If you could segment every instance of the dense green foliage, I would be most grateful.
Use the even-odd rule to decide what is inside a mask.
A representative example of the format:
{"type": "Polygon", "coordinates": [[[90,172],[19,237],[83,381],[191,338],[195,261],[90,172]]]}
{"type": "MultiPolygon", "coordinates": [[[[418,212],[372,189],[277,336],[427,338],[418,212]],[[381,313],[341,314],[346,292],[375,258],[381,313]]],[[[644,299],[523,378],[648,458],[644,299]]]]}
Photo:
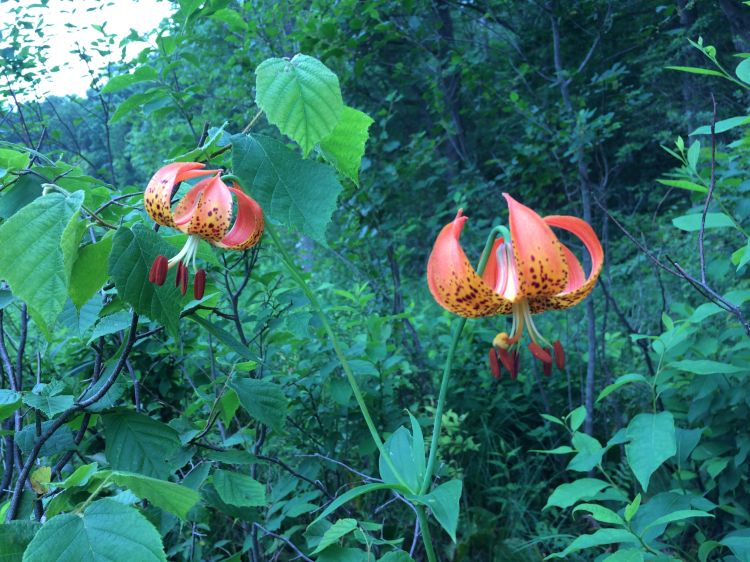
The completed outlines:
{"type": "MultiPolygon", "coordinates": [[[[51,70],[33,37],[45,33],[44,8],[18,3],[15,22],[0,22],[0,417],[0,560],[150,560],[487,561],[577,560],[750,561],[750,339],[748,264],[750,211],[750,6],[738,1],[622,2],[297,1],[179,0],[173,17],[154,31],[157,47],[92,75],[87,98],[40,96],[51,70]],[[605,266],[595,290],[581,306],[535,317],[540,333],[566,347],[567,364],[548,378],[523,345],[518,380],[492,378],[486,355],[496,334],[510,328],[504,316],[468,321],[458,341],[446,402],[438,401],[441,373],[460,321],[437,305],[428,291],[424,268],[438,232],[462,207],[470,218],[460,240],[475,263],[491,227],[508,222],[503,191],[544,215],[579,215],[593,226],[604,246],[605,266]],[[267,228],[261,243],[244,252],[223,251],[202,241],[196,258],[209,272],[204,295],[183,296],[170,279],[160,288],[148,281],[155,256],[176,254],[186,237],[170,228],[156,229],[143,208],[143,190],[154,172],[171,161],[200,161],[231,174],[264,209],[267,228]],[[431,447],[436,413],[443,426],[431,447]]],[[[102,27],[100,40],[79,50],[115,52],[137,36],[118,42],[102,27]]],[[[581,258],[587,254],[574,237],[562,237],[581,258]]]]}

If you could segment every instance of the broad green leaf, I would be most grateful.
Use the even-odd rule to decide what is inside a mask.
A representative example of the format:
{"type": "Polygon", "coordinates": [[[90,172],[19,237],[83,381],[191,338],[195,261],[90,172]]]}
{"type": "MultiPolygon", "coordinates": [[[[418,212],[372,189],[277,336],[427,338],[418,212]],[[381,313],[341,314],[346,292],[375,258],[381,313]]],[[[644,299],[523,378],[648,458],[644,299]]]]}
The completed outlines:
{"type": "Polygon", "coordinates": [[[89,482],[92,476],[97,473],[98,468],[98,464],[96,462],[79,466],[76,470],[63,481],[57,484],[58,487],[65,489],[73,487],[84,486],[89,482]]]}
{"type": "Polygon", "coordinates": [[[414,562],[413,558],[411,558],[406,552],[398,550],[390,552],[378,559],[378,562],[414,562]]]}
{"type": "Polygon", "coordinates": [[[599,464],[605,451],[597,439],[581,432],[575,432],[571,440],[572,446],[576,449],[577,453],[570,461],[566,468],[573,470],[581,472],[587,472],[599,464]]]}
{"type": "Polygon", "coordinates": [[[100,337],[119,332],[128,328],[132,321],[132,313],[124,311],[120,311],[113,314],[105,316],[99,319],[88,342],[90,344],[100,337]]]}
{"type": "Polygon", "coordinates": [[[621,529],[602,528],[593,533],[579,536],[566,548],[561,552],[550,555],[546,558],[564,558],[570,554],[581,550],[597,546],[619,543],[638,543],[637,537],[627,530],[621,529]]]}
{"type": "Polygon", "coordinates": [[[287,415],[288,401],[280,385],[263,380],[247,378],[234,377],[229,385],[236,392],[242,406],[248,414],[260,422],[270,427],[275,431],[281,432],[287,415]]]}
{"type": "Polygon", "coordinates": [[[6,523],[0,524],[0,562],[21,562],[23,558],[23,554],[29,544],[41,526],[38,522],[14,520],[6,523]]]}
{"type": "Polygon", "coordinates": [[[147,519],[135,509],[121,504],[111,499],[101,499],[91,504],[82,515],[64,514],[53,517],[44,524],[29,545],[23,557],[23,562],[115,562],[167,562],[159,533],[147,519]]]}
{"type": "Polygon", "coordinates": [[[78,309],[88,302],[102,287],[108,278],[108,260],[112,247],[112,237],[107,237],[94,244],[90,244],[79,250],[77,258],[73,266],[69,286],[69,296],[78,309]]]}
{"type": "MultiPolygon", "coordinates": [[[[86,408],[86,412],[101,412],[109,409],[115,406],[118,400],[125,391],[124,384],[120,376],[105,394],[97,401],[86,408]]],[[[114,361],[109,364],[100,378],[88,389],[84,392],[81,398],[82,401],[86,400],[98,392],[109,378],[117,364],[114,361]]]]}
{"type": "MultiPolygon", "coordinates": [[[[702,214],[690,214],[672,219],[672,224],[678,229],[689,232],[695,232],[701,229],[702,214]]],[[[723,213],[707,213],[705,223],[705,229],[722,228],[734,227],[734,223],[730,217],[723,213]]]]}
{"type": "Polygon", "coordinates": [[[110,124],[113,124],[130,114],[143,107],[144,105],[162,100],[170,100],[170,93],[168,88],[159,86],[161,87],[151,88],[145,92],[133,94],[119,105],[110,119],[110,124]]]}
{"type": "Polygon", "coordinates": [[[28,174],[20,177],[12,184],[1,191],[0,200],[0,218],[4,219],[8,219],[21,209],[41,196],[42,192],[42,180],[34,175],[28,174]]]}
{"type": "Polygon", "coordinates": [[[365,360],[361,359],[353,359],[348,361],[351,368],[355,375],[362,376],[370,376],[377,377],[379,376],[379,372],[376,366],[370,361],[365,360]]]}
{"type": "MultiPolygon", "coordinates": [[[[75,445],[71,430],[64,425],[55,431],[55,432],[43,445],[40,452],[40,456],[51,456],[59,453],[63,451],[74,449],[75,445]]],[[[25,456],[29,453],[37,442],[36,428],[33,423],[24,427],[21,431],[15,434],[15,441],[25,456]]],[[[47,431],[54,422],[53,420],[43,421],[41,427],[42,432],[47,431]]]]}
{"type": "Polygon", "coordinates": [[[724,74],[718,71],[714,70],[697,67],[683,66],[667,66],[666,68],[671,70],[675,70],[689,73],[705,75],[724,77],[724,74]]]}
{"type": "Polygon", "coordinates": [[[662,516],[651,522],[641,531],[644,532],[650,528],[674,522],[697,517],[714,517],[713,515],[701,510],[679,510],[672,513],[662,516]]]}
{"type": "MultiPolygon", "coordinates": [[[[717,134],[725,132],[739,126],[750,123],[750,116],[738,116],[718,121],[715,124],[715,133],[717,134]]],[[[691,136],[696,135],[711,135],[711,128],[709,124],[698,128],[690,134],[691,136]]]]}
{"type": "Polygon", "coordinates": [[[7,289],[0,289],[0,310],[5,308],[14,302],[15,298],[12,294],[12,292],[7,289]]]}
{"type": "Polygon", "coordinates": [[[616,379],[614,383],[610,384],[601,391],[597,399],[597,403],[602,400],[623,386],[636,382],[648,383],[647,379],[642,375],[634,373],[622,375],[616,379]]]}
{"type": "Polygon", "coordinates": [[[21,394],[11,390],[5,389],[0,389],[0,421],[10,416],[22,403],[22,398],[21,394]]]}
{"type": "Polygon", "coordinates": [[[171,255],[172,247],[158,236],[154,231],[139,222],[130,229],[122,227],[115,233],[109,263],[109,273],[121,298],[132,305],[135,311],[163,324],[170,334],[176,335],[178,331],[179,317],[181,309],[179,292],[172,282],[168,282],[159,288],[148,281],[148,273],[155,258],[159,255],[171,255]]]}
{"type": "Polygon", "coordinates": [[[83,192],[77,192],[67,197],[55,192],[38,198],[15,214],[0,226],[0,244],[3,254],[0,264],[0,277],[6,280],[15,296],[25,301],[34,312],[34,320],[39,323],[44,331],[48,331],[63,308],[68,294],[69,272],[66,271],[62,246],[63,233],[80,208],[83,201],[83,192]]]}
{"type": "Polygon", "coordinates": [[[750,85],[750,59],[745,59],[739,63],[735,70],[737,77],[743,82],[750,85]]]}
{"type": "Polygon", "coordinates": [[[379,461],[379,470],[381,478],[387,483],[396,484],[404,484],[413,493],[418,493],[424,477],[425,463],[423,452],[418,459],[414,457],[417,447],[413,447],[412,434],[404,427],[400,427],[384,442],[384,453],[388,455],[398,475],[394,473],[381,454],[379,461]]]}
{"type": "Polygon", "coordinates": [[[334,171],[330,166],[300,158],[298,154],[274,139],[260,135],[234,135],[232,139],[232,171],[243,180],[243,184],[251,196],[256,199],[268,216],[290,228],[295,229],[321,243],[325,244],[325,230],[336,207],[337,199],[342,189],[334,171]]]}
{"type": "Polygon", "coordinates": [[[23,402],[30,407],[35,408],[43,412],[47,418],[51,418],[73,406],[74,398],[72,395],[59,395],[55,396],[32,394],[26,394],[23,399],[23,402]]]}
{"type": "Polygon", "coordinates": [[[592,517],[597,521],[604,523],[619,525],[625,527],[625,521],[614,511],[606,507],[597,504],[585,503],[577,506],[573,509],[573,513],[580,511],[585,511],[591,514],[592,517]]]}
{"type": "Polygon", "coordinates": [[[256,68],[256,103],[265,114],[269,122],[277,126],[282,133],[288,136],[300,145],[304,155],[308,154],[315,144],[330,135],[339,121],[344,106],[337,76],[320,61],[307,55],[298,54],[291,59],[272,58],[264,61],[256,68]]]}
{"type": "Polygon", "coordinates": [[[141,66],[135,70],[132,74],[124,74],[116,76],[110,79],[100,92],[104,94],[116,92],[124,89],[136,83],[147,81],[157,81],[159,78],[156,70],[148,66],[141,66]]]}
{"type": "Polygon", "coordinates": [[[741,562],[750,562],[750,528],[744,528],[729,533],[721,540],[721,544],[729,548],[737,559],[741,562]]]}
{"type": "Polygon", "coordinates": [[[719,541],[710,540],[702,543],[698,550],[698,558],[700,562],[706,562],[709,556],[714,549],[720,545],[719,541]]]}
{"type": "Polygon", "coordinates": [[[28,153],[5,148],[0,148],[0,179],[7,175],[8,173],[26,168],[29,164],[30,158],[28,153]]]}
{"type": "Polygon", "coordinates": [[[372,492],[383,490],[397,490],[403,493],[408,491],[403,486],[385,483],[373,483],[356,487],[339,496],[324,509],[308,526],[309,528],[346,503],[362,495],[372,492]]]}
{"type": "Polygon", "coordinates": [[[700,375],[725,374],[746,373],[750,373],[750,368],[737,366],[726,363],[703,359],[701,360],[686,360],[670,362],[668,366],[678,370],[700,375]]]}
{"type": "Polygon", "coordinates": [[[318,555],[316,562],[371,562],[372,558],[372,555],[364,551],[355,548],[343,547],[336,545],[332,545],[323,552],[318,555]]]}
{"type": "Polygon", "coordinates": [[[462,484],[461,480],[452,480],[437,487],[426,495],[414,497],[413,499],[429,507],[438,522],[448,534],[455,544],[456,540],[456,530],[458,522],[462,484]]]}
{"type": "Polygon", "coordinates": [[[213,13],[210,17],[213,19],[226,23],[231,31],[238,32],[242,32],[247,30],[248,26],[239,12],[228,8],[223,8],[213,13]]]}
{"type": "Polygon", "coordinates": [[[114,470],[132,472],[165,480],[172,470],[169,460],[179,447],[179,439],[176,431],[167,425],[142,414],[130,411],[122,411],[103,416],[105,444],[105,456],[114,470]]]}
{"type": "Polygon", "coordinates": [[[214,487],[222,500],[228,504],[241,507],[264,507],[267,503],[265,489],[263,485],[249,476],[242,474],[219,469],[214,472],[213,479],[214,487]]]}
{"type": "Polygon", "coordinates": [[[588,500],[592,499],[601,491],[610,486],[607,482],[593,478],[583,478],[570,483],[565,483],[558,486],[549,497],[544,509],[554,506],[562,508],[566,508],[571,506],[582,500],[588,500]]]}
{"type": "Polygon", "coordinates": [[[320,142],[320,150],[324,157],[343,175],[352,180],[355,184],[359,186],[359,171],[365,150],[365,146],[369,136],[368,130],[374,120],[368,115],[345,105],[340,120],[330,135],[320,142]]]}
{"type": "Polygon", "coordinates": [[[111,472],[110,480],[120,486],[127,488],[140,498],[147,500],[157,507],[169,512],[183,519],[187,519],[187,513],[198,501],[200,497],[197,492],[185,486],[169,481],[149,477],[139,474],[119,471],[111,472]]]}
{"type": "Polygon", "coordinates": [[[11,217],[21,209],[42,195],[42,180],[34,175],[28,174],[20,177],[12,184],[0,191],[0,219],[7,219],[11,217]]]}
{"type": "Polygon", "coordinates": [[[319,553],[328,547],[338,542],[342,538],[357,528],[357,520],[350,518],[343,519],[340,519],[324,532],[319,544],[311,554],[317,554],[319,553]]]}
{"type": "Polygon", "coordinates": [[[627,461],[644,490],[647,491],[652,473],[676,453],[676,442],[674,420],[670,412],[661,412],[657,414],[638,414],[631,420],[627,428],[627,435],[630,440],[625,446],[627,461]]]}
{"type": "Polygon", "coordinates": [[[602,562],[644,562],[644,555],[642,550],[638,549],[634,549],[622,549],[606,557],[602,562]]]}
{"type": "Polygon", "coordinates": [[[570,413],[568,418],[569,420],[570,429],[575,432],[579,429],[585,420],[587,413],[585,406],[579,406],[570,413]]]}

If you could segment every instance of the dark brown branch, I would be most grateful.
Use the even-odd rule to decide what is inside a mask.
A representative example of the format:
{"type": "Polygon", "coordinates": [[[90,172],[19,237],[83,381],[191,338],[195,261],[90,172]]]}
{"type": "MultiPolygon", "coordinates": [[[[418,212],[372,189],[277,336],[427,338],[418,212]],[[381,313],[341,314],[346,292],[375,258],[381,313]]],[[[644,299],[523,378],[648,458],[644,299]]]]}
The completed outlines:
{"type": "Polygon", "coordinates": [[[135,342],[136,330],[139,316],[133,312],[127,341],[112,374],[98,390],[88,398],[82,399],[86,392],[80,396],[75,404],[58,416],[36,441],[21,470],[13,491],[11,502],[6,515],[6,522],[12,521],[16,517],[24,486],[40,452],[43,446],[54,434],[63,425],[76,413],[98,402],[110,389],[123,369],[135,342]]]}

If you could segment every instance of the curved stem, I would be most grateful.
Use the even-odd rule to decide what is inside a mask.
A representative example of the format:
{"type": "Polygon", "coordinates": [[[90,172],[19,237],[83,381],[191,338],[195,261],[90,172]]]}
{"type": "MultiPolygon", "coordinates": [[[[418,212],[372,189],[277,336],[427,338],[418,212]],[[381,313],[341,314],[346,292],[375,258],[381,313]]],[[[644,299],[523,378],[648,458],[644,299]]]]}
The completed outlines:
{"type": "MultiPolygon", "coordinates": [[[[425,494],[428,488],[433,474],[442,422],[442,417],[452,366],[453,359],[461,334],[466,323],[467,318],[460,318],[455,321],[451,341],[442,376],[435,416],[427,465],[423,481],[420,490],[420,495],[425,494]]],[[[477,269],[479,276],[483,273],[490,255],[494,242],[498,234],[507,235],[507,230],[503,227],[494,227],[490,232],[477,269]]]]}
{"type": "Polygon", "coordinates": [[[385,452],[383,442],[374,423],[367,407],[362,393],[347,359],[324,311],[314,292],[307,284],[304,278],[283,245],[272,225],[266,222],[265,231],[269,236],[281,255],[285,265],[292,277],[306,295],[317,314],[330,340],[336,355],[340,362],[371,435],[380,453],[380,457],[384,460],[401,485],[408,489],[403,479],[391,460],[389,455],[385,452]]]}
{"type": "Polygon", "coordinates": [[[429,522],[423,507],[417,505],[415,507],[426,552],[428,562],[437,562],[437,559],[432,542],[431,535],[429,529],[429,522]]]}

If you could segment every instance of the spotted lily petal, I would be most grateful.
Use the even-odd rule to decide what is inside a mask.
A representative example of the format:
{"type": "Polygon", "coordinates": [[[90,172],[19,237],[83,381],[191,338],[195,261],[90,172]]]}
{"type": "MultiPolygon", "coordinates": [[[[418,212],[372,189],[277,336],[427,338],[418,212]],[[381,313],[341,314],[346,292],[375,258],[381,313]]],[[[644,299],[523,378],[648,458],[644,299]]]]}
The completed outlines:
{"type": "Polygon", "coordinates": [[[532,299],[530,304],[532,312],[536,312],[547,309],[567,309],[579,303],[590,294],[595,285],[603,265],[604,255],[601,243],[590,225],[581,219],[570,216],[548,216],[543,219],[548,225],[568,231],[579,238],[583,243],[591,257],[591,270],[587,278],[583,280],[583,274],[578,276],[579,282],[577,286],[568,287],[559,294],[539,299],[532,299]]]}
{"type": "Polygon", "coordinates": [[[175,226],[184,233],[197,235],[213,243],[218,242],[222,239],[231,222],[232,214],[232,199],[230,191],[218,173],[212,177],[205,179],[197,183],[183,198],[174,210],[173,217],[175,226]]]}
{"type": "Polygon", "coordinates": [[[144,193],[144,205],[147,212],[155,222],[163,226],[174,227],[174,223],[171,211],[171,199],[174,186],[187,179],[215,173],[213,170],[204,170],[204,164],[195,162],[175,162],[167,165],[158,170],[151,179],[144,193]]]}
{"type": "Polygon", "coordinates": [[[568,266],[563,247],[547,223],[533,210],[517,202],[509,194],[503,193],[509,207],[509,222],[516,268],[518,276],[518,297],[552,296],[564,291],[568,283],[568,266]]]}
{"type": "Polygon", "coordinates": [[[246,194],[234,184],[229,190],[234,193],[237,199],[237,214],[235,222],[231,229],[222,240],[215,244],[216,246],[234,250],[245,250],[257,244],[261,238],[264,228],[264,219],[263,212],[260,206],[256,201],[246,194]]]}
{"type": "Polygon", "coordinates": [[[429,288],[436,301],[447,310],[464,317],[480,317],[510,313],[512,306],[511,301],[496,293],[476,272],[469,262],[459,242],[460,235],[464,224],[467,219],[459,209],[454,221],[443,228],[437,238],[428,262],[427,273],[429,288]]]}

